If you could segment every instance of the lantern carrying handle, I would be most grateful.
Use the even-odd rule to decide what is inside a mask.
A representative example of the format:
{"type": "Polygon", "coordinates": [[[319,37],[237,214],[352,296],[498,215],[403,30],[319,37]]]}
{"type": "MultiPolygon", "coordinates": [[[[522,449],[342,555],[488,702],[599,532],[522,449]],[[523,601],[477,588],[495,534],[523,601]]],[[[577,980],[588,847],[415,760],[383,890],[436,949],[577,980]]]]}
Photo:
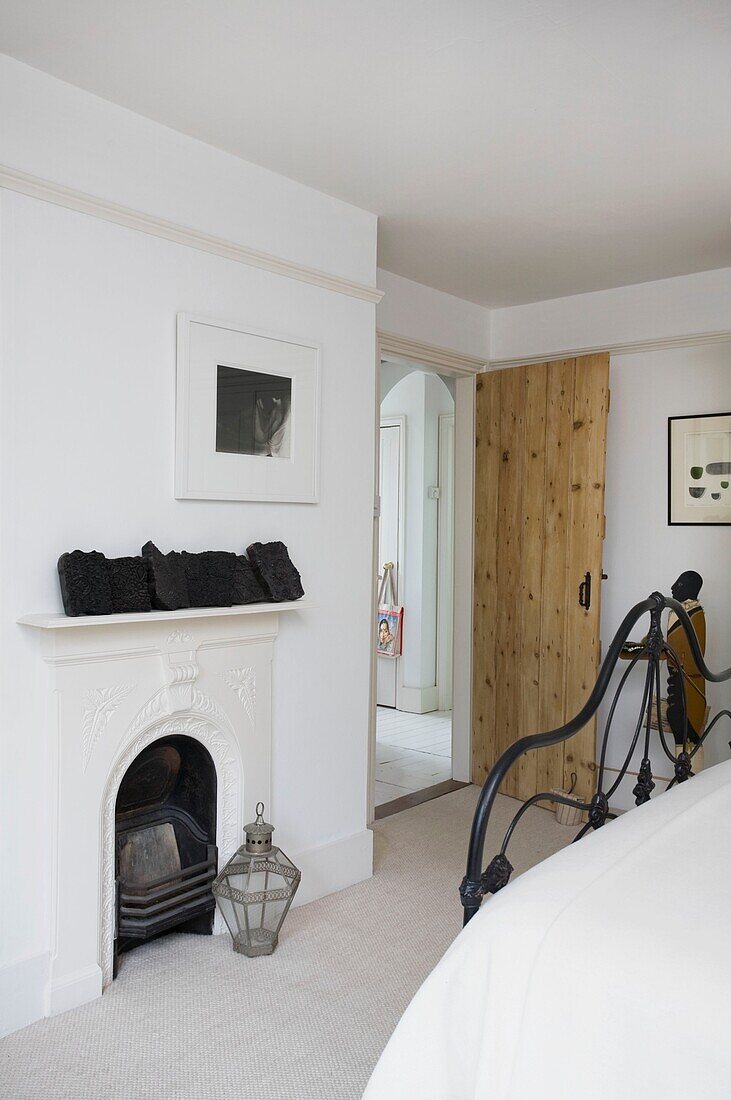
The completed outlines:
{"type": "Polygon", "coordinates": [[[264,824],[263,814],[264,812],[264,806],[263,802],[258,802],[256,805],[256,824],[264,824]]]}

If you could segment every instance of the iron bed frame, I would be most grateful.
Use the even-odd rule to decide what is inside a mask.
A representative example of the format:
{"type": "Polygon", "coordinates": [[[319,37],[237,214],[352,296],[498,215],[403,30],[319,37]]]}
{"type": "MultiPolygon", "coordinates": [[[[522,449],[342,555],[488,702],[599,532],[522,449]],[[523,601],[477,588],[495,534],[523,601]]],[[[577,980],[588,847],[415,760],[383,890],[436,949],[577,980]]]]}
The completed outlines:
{"type": "Polygon", "coordinates": [[[691,621],[682,603],[655,592],[630,610],[620,626],[601,665],[596,682],[584,706],[574,718],[557,729],[518,739],[504,751],[490,771],[481,791],[474,816],[469,843],[466,873],[459,888],[465,926],[477,912],[485,895],[496,893],[508,883],[513,869],[507,857],[507,849],[516,827],[528,808],[539,802],[559,803],[579,808],[587,815],[573,842],[617,816],[610,811],[609,801],[626,775],[644,726],[644,750],[633,793],[638,806],[648,801],[654,788],[650,751],[653,711],[655,705],[659,739],[662,749],[673,765],[674,774],[666,789],[691,777],[693,758],[721,718],[731,718],[731,710],[720,710],[706,726],[696,743],[690,744],[688,736],[686,685],[687,675],[675,651],[663,636],[661,614],[667,607],[676,613],[687,637],[695,663],[706,681],[720,683],[731,679],[731,667],[720,673],[712,673],[705,664],[691,621]],[[632,655],[615,691],[608,714],[601,745],[596,791],[588,803],[549,792],[538,793],[522,803],[507,829],[500,850],[483,871],[484,845],[490,815],[501,784],[510,768],[528,751],[557,744],[571,738],[594,717],[607,691],[622,650],[639,620],[649,612],[650,626],[646,639],[632,655]],[[633,670],[643,657],[648,663],[639,715],[627,754],[616,778],[604,792],[606,750],[618,700],[633,670]],[[668,745],[661,715],[660,698],[661,683],[660,670],[664,658],[680,675],[684,741],[677,757],[668,745]]]}

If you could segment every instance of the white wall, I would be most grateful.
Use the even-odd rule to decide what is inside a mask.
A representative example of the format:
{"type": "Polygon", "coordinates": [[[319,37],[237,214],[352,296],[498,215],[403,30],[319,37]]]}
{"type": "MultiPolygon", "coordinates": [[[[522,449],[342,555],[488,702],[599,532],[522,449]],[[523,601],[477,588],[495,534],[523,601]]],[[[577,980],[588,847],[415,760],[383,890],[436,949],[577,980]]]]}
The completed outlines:
{"type": "MultiPolygon", "coordinates": [[[[404,652],[400,662],[400,672],[404,690],[399,691],[399,708],[420,712],[436,709],[437,582],[438,501],[427,498],[428,487],[438,485],[438,423],[440,414],[454,412],[454,401],[446,385],[437,375],[413,370],[390,388],[381,404],[381,416],[404,416],[406,420],[405,473],[405,517],[404,560],[400,571],[403,581],[400,596],[404,606],[404,652]]],[[[381,370],[390,372],[390,364],[381,370]]]]}
{"type": "Polygon", "coordinates": [[[367,284],[375,284],[376,216],[160,125],[0,54],[0,163],[47,180],[298,263],[367,284]]]}
{"type": "Polygon", "coordinates": [[[728,332],[731,327],[731,268],[718,270],[525,305],[493,310],[490,321],[491,341],[490,358],[494,360],[555,356],[564,350],[587,349],[608,349],[617,345],[649,340],[685,337],[703,333],[728,332]]]}
{"type": "MultiPolygon", "coordinates": [[[[731,665],[731,528],[667,526],[667,418],[671,416],[731,410],[731,342],[720,344],[612,356],[610,370],[611,398],[607,444],[606,503],[607,531],[603,565],[608,577],[602,587],[602,638],[605,651],[627,609],[657,589],[669,595],[671,583],[686,569],[696,569],[705,579],[700,597],[707,615],[707,662],[713,670],[731,665]]],[[[642,694],[642,670],[638,670],[623,694],[613,728],[608,764],[619,768],[630,742],[642,694]]],[[[730,722],[715,727],[705,751],[707,765],[729,757],[730,722]]],[[[710,685],[707,691],[712,714],[722,707],[731,708],[731,684],[710,685]]],[[[671,775],[669,764],[657,748],[654,755],[663,770],[658,774],[671,775]]],[[[631,795],[627,789],[615,804],[632,805],[631,795]]]]}
{"type": "MultiPolygon", "coordinates": [[[[55,560],[67,548],[101,549],[110,555],[135,553],[149,537],[162,548],[243,550],[251,540],[281,539],[288,545],[316,609],[285,617],[275,649],[272,818],[280,844],[291,854],[308,853],[308,866],[322,857],[321,893],[342,873],[329,843],[351,852],[353,836],[365,838],[371,618],[371,552],[375,398],[375,307],[365,301],[279,276],[4,190],[0,195],[0,286],[2,381],[0,412],[0,584],[3,721],[0,736],[0,993],[24,990],[4,1026],[19,1026],[41,1013],[43,957],[49,950],[49,731],[43,710],[42,667],[36,634],[15,624],[22,613],[61,610],[55,560]],[[234,319],[258,329],[302,338],[322,347],[321,496],[318,506],[181,501],[173,498],[175,359],[175,317],[179,309],[234,319]]],[[[303,262],[374,282],[375,218],[198,144],[17,64],[0,64],[3,155],[15,166],[181,220],[303,262]]],[[[366,847],[360,844],[357,864],[347,870],[359,878],[370,873],[366,847]]]]}
{"type": "Polygon", "coordinates": [[[486,359],[489,353],[490,310],[380,269],[378,269],[378,287],[385,293],[377,308],[377,325],[380,330],[480,358],[486,359]]]}

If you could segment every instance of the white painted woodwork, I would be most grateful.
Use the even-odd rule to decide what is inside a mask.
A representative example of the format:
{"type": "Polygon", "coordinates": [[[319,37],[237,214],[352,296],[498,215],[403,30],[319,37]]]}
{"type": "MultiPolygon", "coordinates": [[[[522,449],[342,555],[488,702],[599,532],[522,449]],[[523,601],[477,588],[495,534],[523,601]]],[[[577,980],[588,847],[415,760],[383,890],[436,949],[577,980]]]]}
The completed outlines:
{"type": "MultiPolygon", "coordinates": [[[[245,267],[275,263],[278,275],[325,274],[373,290],[375,286],[375,250],[376,216],[159,124],[14,60],[3,53],[0,57],[0,162],[15,174],[14,186],[29,175],[33,186],[57,188],[53,201],[89,199],[93,206],[80,212],[110,219],[130,216],[134,223],[119,222],[151,236],[174,234],[170,239],[216,255],[221,244],[228,260],[246,258],[245,267]],[[185,239],[176,236],[182,229],[185,239]]],[[[201,309],[197,298],[180,302],[178,308],[201,309]]],[[[214,298],[210,312],[221,312],[214,298]]]]}
{"type": "MultiPolygon", "coordinates": [[[[381,415],[403,415],[405,421],[404,540],[399,601],[405,608],[403,654],[399,662],[400,677],[397,704],[398,708],[421,713],[436,709],[438,509],[438,501],[431,494],[438,481],[438,436],[439,414],[453,412],[454,401],[447,385],[436,373],[411,364],[404,364],[402,377],[388,391],[381,403],[381,415]]],[[[393,367],[389,364],[382,368],[382,378],[393,374],[393,367]]]]}
{"type": "MultiPolygon", "coordinates": [[[[379,481],[380,509],[378,564],[378,574],[382,577],[384,563],[393,561],[397,598],[403,581],[402,549],[403,545],[403,454],[405,426],[403,417],[381,420],[380,435],[379,481]]],[[[396,707],[398,678],[400,658],[377,656],[377,702],[379,706],[396,707]]]]}
{"type": "Polygon", "coordinates": [[[731,338],[731,267],[635,285],[585,293],[558,299],[490,311],[490,367],[498,367],[572,357],[602,351],[624,354],[725,342],[731,338]]]}
{"type": "Polygon", "coordinates": [[[478,374],[486,369],[488,362],[486,355],[469,354],[458,349],[473,347],[483,353],[489,344],[489,311],[466,301],[461,301],[428,286],[422,286],[378,268],[378,280],[384,283],[385,292],[376,310],[380,356],[379,362],[398,360],[433,367],[436,372],[455,376],[478,374]],[[414,338],[411,331],[435,332],[435,339],[431,342],[414,338]],[[471,323],[466,324],[462,306],[469,306],[471,323]],[[451,348],[445,348],[435,340],[452,340],[451,348]],[[388,330],[389,323],[399,332],[388,330]]]}
{"type": "Polygon", "coordinates": [[[371,287],[257,251],[237,243],[200,232],[188,226],[173,223],[163,218],[155,217],[21,171],[0,164],[0,187],[48,202],[120,225],[231,260],[373,303],[379,302],[383,294],[375,287],[371,287]]]}
{"type": "Polygon", "coordinates": [[[258,800],[271,805],[271,666],[280,613],[273,604],[263,613],[233,615],[220,613],[106,617],[106,623],[73,619],[73,627],[62,629],[54,617],[26,616],[25,628],[38,628],[46,671],[45,682],[52,797],[51,951],[48,1012],[59,1013],[99,995],[112,979],[115,906],[115,801],[121,780],[132,761],[146,747],[164,736],[184,735],[198,740],[211,754],[217,774],[217,843],[221,865],[241,843],[243,823],[258,800]]]}
{"type": "Polygon", "coordinates": [[[270,602],[215,608],[188,608],[175,611],[153,611],[141,613],[125,613],[106,615],[73,617],[58,613],[25,615],[18,618],[18,623],[46,630],[84,630],[94,626],[105,627],[138,623],[143,624],[151,622],[174,622],[180,620],[195,620],[211,618],[238,618],[246,616],[306,610],[315,606],[310,600],[303,599],[296,601],[284,601],[274,604],[270,602]]]}
{"type": "Polygon", "coordinates": [[[437,594],[437,680],[438,708],[441,712],[452,711],[453,651],[454,554],[454,438],[455,414],[440,414],[439,419],[439,468],[437,594]]]}
{"type": "MultiPolygon", "coordinates": [[[[443,366],[437,364],[440,370],[455,377],[455,411],[454,555],[452,754],[452,776],[459,781],[470,782],[472,773],[471,749],[472,735],[472,645],[474,530],[475,372],[459,366],[446,355],[443,366]]],[[[369,803],[369,820],[373,815],[373,796],[375,769],[375,747],[376,733],[375,706],[372,706],[370,726],[369,803]]],[[[418,362],[419,344],[402,338],[397,347],[407,360],[418,362]]],[[[373,655],[371,676],[372,686],[372,702],[375,703],[376,674],[376,659],[373,655]]],[[[388,338],[385,333],[385,345],[378,341],[376,363],[380,365],[388,338]]],[[[374,541],[374,572],[377,567],[377,546],[374,541]]],[[[378,431],[378,420],[373,429],[378,431]]]]}
{"type": "Polygon", "coordinates": [[[472,778],[471,747],[472,715],[472,632],[473,610],[474,542],[475,378],[463,376],[456,379],[455,390],[454,556],[453,619],[452,752],[452,777],[459,781],[470,782],[472,778]]]}

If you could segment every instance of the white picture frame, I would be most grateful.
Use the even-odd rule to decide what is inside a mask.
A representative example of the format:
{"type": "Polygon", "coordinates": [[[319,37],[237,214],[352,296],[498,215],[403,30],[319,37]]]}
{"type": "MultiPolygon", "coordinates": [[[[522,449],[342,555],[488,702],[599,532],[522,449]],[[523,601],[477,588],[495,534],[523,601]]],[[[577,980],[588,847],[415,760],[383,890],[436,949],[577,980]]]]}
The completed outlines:
{"type": "Polygon", "coordinates": [[[177,326],[175,498],[314,503],[318,501],[319,449],[320,353],[319,345],[258,331],[241,324],[179,312],[177,326]]]}

